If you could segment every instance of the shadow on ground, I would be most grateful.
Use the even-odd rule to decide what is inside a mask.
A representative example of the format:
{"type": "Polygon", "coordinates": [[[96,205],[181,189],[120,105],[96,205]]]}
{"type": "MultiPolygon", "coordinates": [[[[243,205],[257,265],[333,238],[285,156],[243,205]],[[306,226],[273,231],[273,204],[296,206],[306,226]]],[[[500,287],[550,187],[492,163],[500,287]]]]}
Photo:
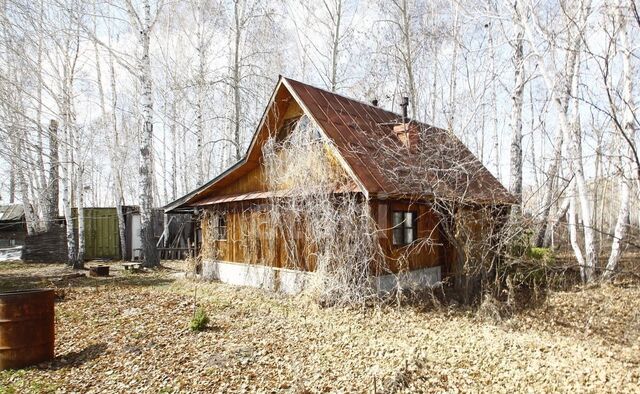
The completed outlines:
{"type": "Polygon", "coordinates": [[[40,274],[37,272],[25,274],[26,273],[14,273],[0,274],[0,292],[24,289],[41,288],[46,288],[51,287],[55,288],[96,287],[116,286],[131,287],[150,287],[167,285],[172,283],[177,279],[158,275],[153,272],[129,273],[124,274],[120,273],[108,277],[100,278],[88,277],[88,270],[80,270],[61,273],[46,273],[40,274]],[[87,276],[76,276],[73,274],[84,274],[87,276]]]}
{"type": "Polygon", "coordinates": [[[92,344],[80,351],[70,352],[56,356],[53,361],[50,362],[45,366],[40,369],[55,370],[66,368],[76,368],[87,362],[95,359],[105,352],[107,345],[106,343],[95,343],[97,344],[92,344]]]}

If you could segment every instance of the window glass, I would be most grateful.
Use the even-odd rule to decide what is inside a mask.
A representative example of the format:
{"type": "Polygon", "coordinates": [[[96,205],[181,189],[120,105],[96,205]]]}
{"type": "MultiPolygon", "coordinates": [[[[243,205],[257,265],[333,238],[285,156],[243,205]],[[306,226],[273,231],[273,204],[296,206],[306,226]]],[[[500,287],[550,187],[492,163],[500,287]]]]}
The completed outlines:
{"type": "Polygon", "coordinates": [[[395,227],[401,225],[403,221],[403,212],[398,211],[394,211],[393,214],[393,226],[395,227]]]}
{"type": "Polygon", "coordinates": [[[393,231],[393,238],[392,236],[393,245],[402,245],[403,243],[403,229],[401,228],[394,228],[393,231]]]}
{"type": "Polygon", "coordinates": [[[414,241],[414,235],[413,228],[405,228],[404,231],[404,243],[407,244],[408,244],[414,241]]]}
{"type": "Polygon", "coordinates": [[[217,215],[216,226],[214,232],[215,237],[219,240],[226,240],[227,236],[226,219],[226,215],[224,214],[219,214],[217,215]]]}
{"type": "Polygon", "coordinates": [[[393,220],[392,241],[393,245],[406,245],[414,242],[417,236],[417,230],[416,226],[417,222],[417,217],[415,211],[394,211],[392,216],[393,220]]]}
{"type": "Polygon", "coordinates": [[[405,212],[405,226],[409,227],[413,227],[414,213],[412,212],[405,212]]]}

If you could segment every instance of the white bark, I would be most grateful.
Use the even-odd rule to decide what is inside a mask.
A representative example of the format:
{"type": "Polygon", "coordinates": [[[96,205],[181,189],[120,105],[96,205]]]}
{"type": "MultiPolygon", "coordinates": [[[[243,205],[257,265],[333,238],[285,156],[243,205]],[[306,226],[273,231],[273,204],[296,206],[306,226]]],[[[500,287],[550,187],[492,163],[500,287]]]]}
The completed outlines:
{"type": "MultiPolygon", "coordinates": [[[[342,0],[336,0],[334,4],[335,8],[329,11],[333,24],[331,48],[331,62],[330,81],[331,91],[336,91],[338,87],[338,69],[340,53],[340,44],[342,36],[341,27],[342,22],[343,6],[342,0]]],[[[330,8],[325,0],[324,4],[327,9],[330,8]]]]}
{"type": "Polygon", "coordinates": [[[38,35],[36,70],[33,71],[37,73],[36,104],[37,139],[36,146],[36,150],[38,182],[38,204],[40,208],[41,215],[38,227],[38,231],[44,231],[50,228],[51,218],[52,214],[49,210],[50,206],[47,202],[49,197],[46,176],[46,171],[44,163],[43,137],[44,131],[42,124],[43,100],[43,82],[42,73],[44,44],[43,33],[43,21],[44,5],[42,0],[39,1],[39,23],[40,31],[38,35]]]}
{"type": "Polygon", "coordinates": [[[176,89],[172,89],[172,95],[169,113],[170,120],[171,148],[171,179],[173,180],[171,190],[171,201],[175,201],[177,199],[178,187],[178,158],[177,149],[179,142],[177,128],[178,127],[177,120],[177,106],[176,89]]]}
{"type": "MultiPolygon", "coordinates": [[[[24,167],[27,163],[24,161],[18,160],[16,166],[16,175],[18,187],[24,211],[27,228],[27,234],[30,235],[36,233],[36,226],[35,219],[36,217],[33,211],[33,207],[29,195],[29,188],[26,177],[24,167]]],[[[15,153],[16,157],[20,157],[21,153],[22,141],[25,138],[24,135],[18,135],[18,140],[15,144],[18,149],[15,153]]]]}
{"type": "Polygon", "coordinates": [[[201,30],[205,27],[199,27],[198,36],[198,46],[196,49],[198,56],[198,68],[196,86],[196,93],[197,97],[196,104],[196,143],[197,147],[196,151],[197,161],[197,187],[205,183],[205,173],[204,152],[203,148],[205,123],[204,121],[205,103],[206,75],[206,45],[204,34],[201,30]]]}
{"type": "Polygon", "coordinates": [[[616,271],[622,252],[622,242],[625,238],[627,233],[627,221],[629,216],[630,190],[629,181],[622,175],[620,182],[620,207],[613,236],[611,251],[605,270],[604,275],[605,278],[610,278],[616,271]]]}
{"type": "Polygon", "coordinates": [[[580,269],[582,279],[585,280],[585,271],[586,263],[580,246],[578,240],[577,234],[578,228],[577,229],[576,206],[577,202],[575,196],[574,197],[576,191],[575,184],[576,183],[572,182],[571,189],[571,196],[569,200],[569,210],[568,214],[569,218],[568,228],[571,246],[573,250],[580,269]]]}
{"type": "Polygon", "coordinates": [[[153,24],[151,12],[151,6],[149,0],[143,0],[142,5],[143,9],[141,19],[135,12],[133,5],[128,8],[129,16],[132,21],[138,21],[138,42],[139,48],[137,77],[140,89],[140,102],[142,109],[142,116],[143,126],[140,137],[140,163],[139,172],[141,232],[141,237],[143,249],[143,264],[147,267],[153,267],[159,265],[159,260],[153,232],[153,89],[151,69],[150,46],[151,35],[153,24]]]}
{"type": "MultiPolygon", "coordinates": [[[[627,163],[628,159],[625,157],[620,159],[620,206],[614,232],[614,236],[612,241],[611,252],[604,273],[605,278],[609,278],[615,272],[622,254],[622,245],[627,233],[627,222],[629,215],[629,211],[631,188],[629,183],[631,175],[628,169],[632,165],[632,162],[627,163]]],[[[623,97],[624,107],[623,126],[625,134],[632,137],[635,142],[635,121],[632,109],[635,105],[633,93],[633,81],[634,77],[631,59],[631,47],[628,35],[628,26],[623,11],[623,5],[621,1],[618,5],[618,21],[621,25],[620,34],[620,42],[622,51],[623,67],[623,97]]],[[[627,150],[627,156],[630,158],[632,153],[630,147],[627,150]]]]}
{"type": "MultiPolygon", "coordinates": [[[[497,180],[501,180],[500,151],[500,144],[498,116],[498,102],[497,87],[499,78],[496,74],[496,50],[494,46],[494,22],[489,27],[489,35],[488,39],[490,48],[491,74],[492,83],[491,84],[491,120],[492,118],[491,126],[493,130],[492,137],[492,153],[495,163],[495,172],[497,180]]],[[[435,77],[434,79],[433,93],[435,96],[435,77]]]]}
{"type": "Polygon", "coordinates": [[[74,268],[79,269],[84,269],[85,251],[86,244],[85,239],[85,225],[84,202],[84,184],[83,180],[84,170],[82,165],[79,165],[77,172],[76,195],[76,200],[77,218],[78,228],[77,232],[78,236],[77,251],[77,255],[74,268]]]}
{"type": "Polygon", "coordinates": [[[62,186],[62,199],[64,218],[65,216],[66,228],[68,265],[75,267],[77,263],[77,257],[76,244],[74,230],[74,223],[72,213],[72,203],[71,199],[72,187],[72,164],[70,152],[70,144],[71,138],[68,137],[72,134],[69,115],[64,113],[64,125],[63,123],[64,135],[61,162],[61,177],[60,182],[62,186]]]}
{"type": "Polygon", "coordinates": [[[454,130],[454,125],[456,113],[457,91],[457,76],[459,43],[459,7],[458,2],[452,2],[455,3],[453,29],[453,52],[451,66],[449,100],[449,111],[448,124],[449,130],[454,130]]]}
{"type": "MultiPolygon", "coordinates": [[[[546,230],[546,226],[549,218],[549,214],[555,188],[558,186],[557,181],[557,177],[561,163],[564,140],[564,133],[561,127],[556,130],[553,146],[554,152],[554,157],[549,167],[547,181],[542,204],[542,211],[540,216],[540,220],[542,224],[537,237],[536,243],[539,247],[545,244],[545,235],[549,234],[546,230]]],[[[574,46],[575,50],[568,51],[565,67],[565,74],[560,101],[561,110],[566,118],[568,116],[569,103],[573,92],[574,81],[576,77],[575,70],[578,58],[578,52],[579,46],[574,46]]]]}
{"type": "MultiPolygon", "coordinates": [[[[562,96],[555,87],[556,73],[547,63],[544,56],[539,53],[536,45],[531,45],[541,65],[540,71],[547,88],[551,93],[552,101],[558,115],[558,120],[564,135],[564,139],[568,142],[569,166],[574,176],[580,205],[584,236],[585,253],[583,268],[583,280],[588,281],[593,280],[597,262],[594,231],[591,222],[591,206],[583,168],[581,145],[581,134],[578,122],[573,127],[562,107],[562,96]]],[[[572,39],[572,45],[570,49],[578,53],[583,39],[582,35],[586,26],[586,22],[590,9],[590,0],[586,0],[580,6],[578,20],[568,23],[575,27],[572,39]]],[[[531,43],[535,43],[535,34],[531,25],[521,16],[522,22],[527,38],[531,43]]],[[[579,67],[579,62],[572,72],[577,74],[579,67]]],[[[567,74],[562,78],[569,78],[567,74]]],[[[577,118],[580,114],[575,114],[577,118]]]]}
{"type": "MultiPolygon", "coordinates": [[[[49,199],[48,201],[50,218],[51,220],[58,216],[59,212],[59,168],[58,145],[58,122],[54,120],[51,120],[49,126],[49,158],[50,162],[49,167],[49,199]]],[[[47,222],[47,229],[51,229],[52,225],[52,221],[47,222]]]]}
{"type": "Polygon", "coordinates": [[[243,18],[244,0],[234,0],[234,8],[233,53],[233,58],[231,67],[232,77],[233,111],[233,139],[235,147],[235,161],[239,161],[242,155],[241,148],[241,117],[242,107],[240,87],[241,80],[240,69],[241,65],[240,50],[241,40],[243,28],[243,18]]]}
{"type": "MultiPolygon", "coordinates": [[[[522,26],[522,11],[520,3],[516,0],[514,7],[514,36],[512,41],[513,55],[513,63],[515,71],[514,78],[515,76],[514,86],[512,94],[511,129],[510,174],[510,192],[520,199],[522,198],[523,169],[522,164],[522,135],[523,123],[522,117],[523,109],[525,80],[524,71],[524,32],[522,26]]],[[[522,207],[521,202],[513,207],[514,214],[518,215],[521,211],[522,207]]]]}

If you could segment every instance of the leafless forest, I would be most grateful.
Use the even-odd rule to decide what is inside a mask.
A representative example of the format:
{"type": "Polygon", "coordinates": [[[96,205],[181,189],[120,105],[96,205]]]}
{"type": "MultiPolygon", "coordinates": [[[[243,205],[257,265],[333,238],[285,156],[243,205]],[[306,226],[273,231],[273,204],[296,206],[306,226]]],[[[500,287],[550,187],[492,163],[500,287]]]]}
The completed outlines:
{"type": "MultiPolygon", "coordinates": [[[[410,117],[454,132],[509,190],[522,199],[514,209],[531,245],[562,248],[574,256],[585,282],[615,273],[622,254],[637,247],[640,160],[637,150],[637,72],[640,17],[635,1],[434,1],[280,0],[86,1],[2,0],[0,14],[0,194],[2,201],[23,203],[30,233],[46,230],[55,216],[64,215],[71,224],[72,207],[99,206],[141,205],[143,236],[151,221],[151,208],[165,205],[210,179],[238,160],[244,153],[279,74],[290,76],[363,101],[378,100],[382,107],[399,112],[402,97],[408,97],[410,117]]],[[[81,236],[76,245],[70,241],[69,261],[83,261],[81,236]]],[[[67,225],[70,239],[75,229],[67,225]]]]}
{"type": "MultiPolygon", "coordinates": [[[[55,239],[56,259],[16,261],[0,254],[0,362],[47,346],[52,353],[24,368],[0,370],[0,392],[156,392],[371,392],[637,392],[640,385],[640,202],[639,104],[640,2],[631,0],[0,0],[0,229],[15,242],[14,225],[24,241],[55,239]],[[91,256],[84,218],[96,207],[109,207],[110,238],[116,256],[141,259],[136,263],[91,256]],[[38,293],[50,297],[48,343],[35,342],[48,326],[21,317],[31,310],[16,301],[15,317],[7,301],[38,293]],[[172,214],[192,224],[183,262],[161,254],[172,214]],[[19,210],[13,225],[2,219],[19,210]],[[412,279],[422,287],[404,286],[412,279]]],[[[3,243],[2,253],[32,246],[3,243]]]]}

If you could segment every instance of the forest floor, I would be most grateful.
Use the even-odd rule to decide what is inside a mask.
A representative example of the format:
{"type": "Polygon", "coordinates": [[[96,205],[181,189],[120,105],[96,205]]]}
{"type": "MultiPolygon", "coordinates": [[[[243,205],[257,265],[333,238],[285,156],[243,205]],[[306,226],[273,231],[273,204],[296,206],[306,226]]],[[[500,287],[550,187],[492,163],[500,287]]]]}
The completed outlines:
{"type": "Polygon", "coordinates": [[[457,307],[423,308],[412,306],[356,309],[319,307],[303,297],[287,297],[255,289],[233,287],[218,283],[197,282],[181,278],[182,263],[172,262],[165,268],[150,272],[131,273],[121,270],[119,264],[112,263],[112,276],[105,278],[63,278],[72,271],[60,265],[0,263],[0,291],[28,287],[56,287],[60,299],[56,304],[56,358],[52,361],[21,370],[0,371],[0,393],[51,392],[154,392],[595,392],[640,392],[640,285],[633,283],[595,286],[550,294],[541,306],[520,312],[505,320],[491,320],[474,311],[457,307]],[[190,332],[189,324],[194,312],[194,301],[206,310],[212,322],[203,332],[190,332]]]}

